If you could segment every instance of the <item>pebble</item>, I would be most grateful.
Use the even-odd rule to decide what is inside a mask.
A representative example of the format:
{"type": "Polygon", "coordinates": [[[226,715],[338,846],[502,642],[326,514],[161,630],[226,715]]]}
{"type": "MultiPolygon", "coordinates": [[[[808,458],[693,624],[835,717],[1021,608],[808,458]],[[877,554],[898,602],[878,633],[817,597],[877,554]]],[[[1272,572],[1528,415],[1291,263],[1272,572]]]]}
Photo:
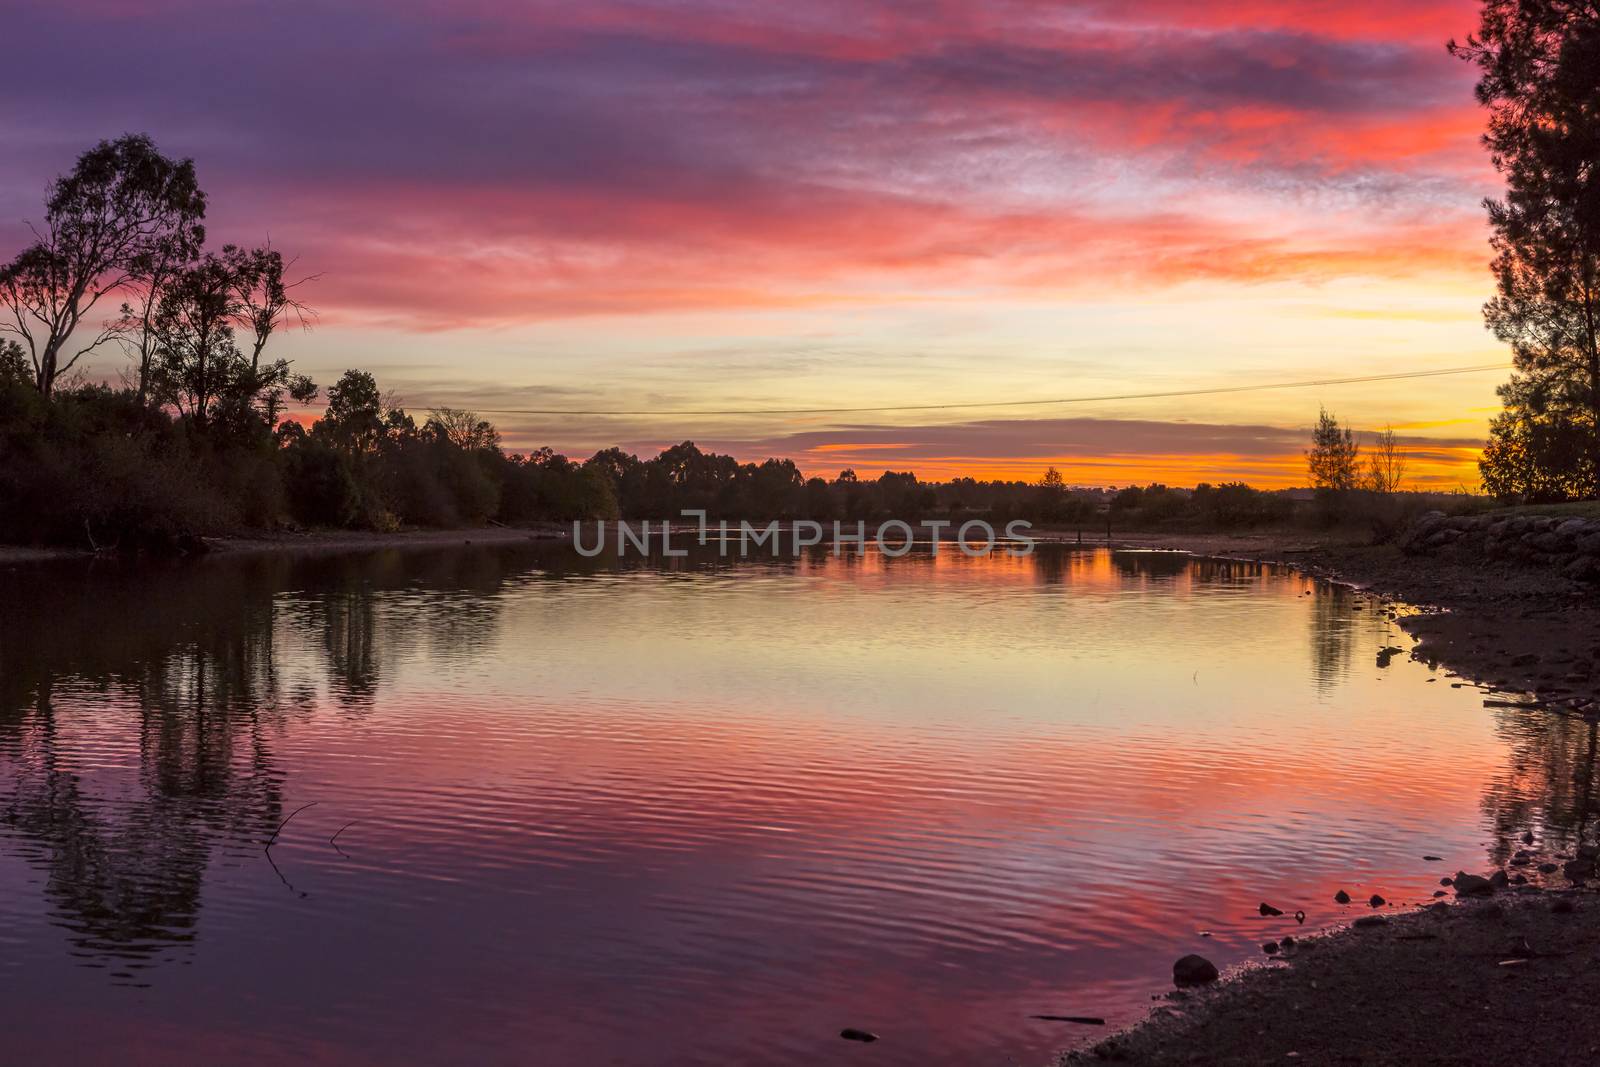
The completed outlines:
{"type": "Polygon", "coordinates": [[[840,1037],[846,1040],[868,1043],[874,1042],[878,1040],[878,1035],[867,1031],[851,1028],[846,1028],[840,1032],[840,1037]]]}
{"type": "Polygon", "coordinates": [[[1351,898],[1345,890],[1341,889],[1335,894],[1334,899],[1337,904],[1347,904],[1351,902],[1351,898]]]}

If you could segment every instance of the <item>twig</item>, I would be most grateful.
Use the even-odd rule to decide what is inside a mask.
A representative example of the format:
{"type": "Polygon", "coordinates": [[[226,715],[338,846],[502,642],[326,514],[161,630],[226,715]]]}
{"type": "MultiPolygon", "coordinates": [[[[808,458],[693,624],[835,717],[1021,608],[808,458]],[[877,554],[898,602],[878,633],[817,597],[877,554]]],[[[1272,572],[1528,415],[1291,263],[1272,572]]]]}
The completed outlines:
{"type": "Polygon", "coordinates": [[[319,802],[310,802],[296,809],[280,823],[264,846],[264,851],[269,850],[275,842],[282,830],[296,815],[312,806],[316,806],[319,802]]]}
{"type": "Polygon", "coordinates": [[[357,820],[353,820],[340,827],[329,839],[329,844],[344,857],[348,858],[348,854],[346,853],[337,845],[336,840],[345,830],[357,820]]]}
{"type": "Polygon", "coordinates": [[[269,851],[264,850],[264,855],[275,874],[279,877],[280,881],[293,893],[302,898],[308,897],[308,893],[297,889],[286,877],[272,858],[269,851]]]}

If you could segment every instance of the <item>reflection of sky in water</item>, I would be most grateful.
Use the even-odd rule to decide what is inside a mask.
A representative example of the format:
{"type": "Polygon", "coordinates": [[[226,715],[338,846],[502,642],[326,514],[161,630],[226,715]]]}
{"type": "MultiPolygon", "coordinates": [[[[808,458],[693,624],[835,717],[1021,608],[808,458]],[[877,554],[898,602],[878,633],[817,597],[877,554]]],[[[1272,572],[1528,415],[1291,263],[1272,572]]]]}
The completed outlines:
{"type": "Polygon", "coordinates": [[[1562,840],[1588,807],[1589,726],[1498,708],[1402,657],[1379,669],[1378,649],[1410,642],[1364,598],[1255,565],[1100,552],[939,558],[591,563],[554,548],[317,559],[220,559],[160,572],[11,571],[14,602],[0,638],[0,1014],[18,1056],[104,1056],[129,1041],[153,1059],[486,1060],[541,1063],[835,1061],[846,1024],[883,1032],[875,1063],[1008,1055],[1039,1062],[1074,1035],[1025,1018],[1036,1011],[1133,1018],[1187,950],[1233,962],[1294,925],[1254,915],[1261,899],[1329,922],[1334,890],[1425,900],[1444,867],[1481,867],[1528,826],[1562,840]],[[314,800],[287,825],[267,864],[259,846],[292,811],[314,800]]]}

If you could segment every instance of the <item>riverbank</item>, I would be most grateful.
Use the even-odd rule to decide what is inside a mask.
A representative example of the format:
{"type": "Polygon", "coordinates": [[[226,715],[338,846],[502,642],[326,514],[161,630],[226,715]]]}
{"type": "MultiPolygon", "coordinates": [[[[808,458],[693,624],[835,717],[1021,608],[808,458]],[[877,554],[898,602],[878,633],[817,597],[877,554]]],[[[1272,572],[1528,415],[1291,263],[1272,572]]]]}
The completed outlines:
{"type": "MultiPolygon", "coordinates": [[[[1300,940],[1201,989],[1168,992],[1145,1023],[1062,1058],[1065,1064],[1110,1061],[1152,1065],[1365,1064],[1474,1065],[1506,1057],[1561,1063],[1600,1062],[1600,1021],[1589,1008],[1600,989],[1600,896],[1588,884],[1595,874],[1592,857],[1543,850],[1530,832],[1522,855],[1469,874],[1505,880],[1484,897],[1441,888],[1446,898],[1401,915],[1383,910],[1359,925],[1340,927],[1300,940]]],[[[1122,547],[1178,550],[1209,556],[1288,564],[1308,574],[1360,587],[1396,607],[1398,623],[1418,640],[1412,654],[1486,690],[1486,699],[1532,704],[1593,721],[1600,708],[1600,594],[1546,567],[1404,555],[1397,547],[1362,544],[1358,538],[1288,532],[1239,535],[1124,534],[1116,540],[1122,547]]]]}
{"type": "Polygon", "coordinates": [[[1600,1019],[1591,1008],[1600,992],[1600,897],[1588,890],[1526,888],[1484,898],[1434,904],[1404,915],[1373,915],[1373,923],[1309,937],[1204,990],[1171,992],[1143,1025],[1061,1058],[1063,1064],[1118,1062],[1159,1067],[1285,1064],[1438,1065],[1464,1067],[1497,1062],[1600,1063],[1600,1019]]]}
{"type": "Polygon", "coordinates": [[[206,546],[209,552],[234,555],[266,552],[300,554],[388,549],[436,548],[466,545],[493,546],[565,539],[570,536],[570,526],[554,523],[543,523],[527,526],[488,526],[447,529],[420,529],[389,532],[350,530],[299,531],[249,537],[207,539],[206,546]]]}
{"type": "MultiPolygon", "coordinates": [[[[492,526],[417,529],[387,532],[336,529],[285,531],[247,536],[206,538],[197,543],[195,555],[236,555],[270,553],[307,554],[439,548],[466,545],[506,545],[567,539],[571,528],[565,524],[543,523],[520,527],[492,526]]],[[[95,553],[79,549],[0,544],[0,565],[96,558],[95,553]]]]}

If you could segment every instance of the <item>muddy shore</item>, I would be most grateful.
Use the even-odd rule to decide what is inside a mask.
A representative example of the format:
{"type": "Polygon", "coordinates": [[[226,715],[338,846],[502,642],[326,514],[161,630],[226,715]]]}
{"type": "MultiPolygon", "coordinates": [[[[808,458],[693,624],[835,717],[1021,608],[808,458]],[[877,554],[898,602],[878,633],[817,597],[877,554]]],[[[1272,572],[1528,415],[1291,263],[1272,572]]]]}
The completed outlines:
{"type": "MultiPolygon", "coordinates": [[[[1063,1057],[1063,1063],[1119,1062],[1154,1065],[1360,1064],[1477,1065],[1512,1058],[1561,1064],[1600,1063],[1600,1019],[1591,1008],[1600,989],[1600,898],[1589,856],[1548,851],[1529,833],[1522,856],[1509,864],[1466,873],[1489,877],[1502,870],[1505,882],[1488,895],[1458,895],[1454,886],[1441,889],[1444,899],[1412,911],[1318,933],[1200,989],[1169,991],[1145,1023],[1063,1057]]],[[[1398,549],[1326,537],[1156,534],[1118,537],[1126,547],[1181,550],[1203,555],[1286,563],[1313,575],[1348,583],[1418,610],[1397,620],[1419,640],[1412,654],[1485,689],[1487,699],[1542,705],[1553,715],[1600,718],[1600,594],[1546,568],[1404,556],[1398,549]]]]}

